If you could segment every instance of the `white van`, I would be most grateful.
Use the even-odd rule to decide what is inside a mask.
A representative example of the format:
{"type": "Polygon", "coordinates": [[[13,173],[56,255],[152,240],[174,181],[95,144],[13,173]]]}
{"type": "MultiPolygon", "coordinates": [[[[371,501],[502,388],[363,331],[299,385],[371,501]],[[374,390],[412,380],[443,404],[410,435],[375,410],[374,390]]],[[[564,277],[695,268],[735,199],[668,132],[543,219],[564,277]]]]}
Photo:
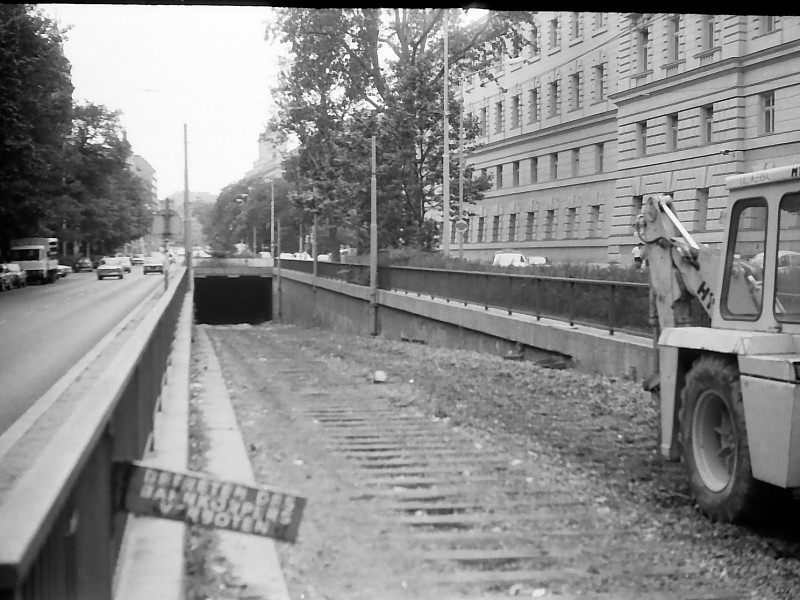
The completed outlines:
{"type": "Polygon", "coordinates": [[[499,252],[494,255],[493,264],[495,266],[508,267],[506,266],[525,267],[529,265],[529,263],[525,256],[520,252],[515,252],[499,252]]]}

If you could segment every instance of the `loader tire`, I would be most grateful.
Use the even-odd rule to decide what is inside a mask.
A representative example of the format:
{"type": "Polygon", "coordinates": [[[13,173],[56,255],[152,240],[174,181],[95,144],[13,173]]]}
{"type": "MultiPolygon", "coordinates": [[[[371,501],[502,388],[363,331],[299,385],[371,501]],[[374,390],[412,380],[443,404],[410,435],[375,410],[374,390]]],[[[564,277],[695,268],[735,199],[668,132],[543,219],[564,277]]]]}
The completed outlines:
{"type": "Polygon", "coordinates": [[[682,393],[682,404],[679,417],[683,457],[688,473],[690,487],[699,507],[714,521],[741,523],[760,523],[767,519],[769,511],[765,508],[781,490],[753,478],[738,368],[735,362],[718,356],[705,355],[698,358],[686,376],[686,383],[682,393]]]}

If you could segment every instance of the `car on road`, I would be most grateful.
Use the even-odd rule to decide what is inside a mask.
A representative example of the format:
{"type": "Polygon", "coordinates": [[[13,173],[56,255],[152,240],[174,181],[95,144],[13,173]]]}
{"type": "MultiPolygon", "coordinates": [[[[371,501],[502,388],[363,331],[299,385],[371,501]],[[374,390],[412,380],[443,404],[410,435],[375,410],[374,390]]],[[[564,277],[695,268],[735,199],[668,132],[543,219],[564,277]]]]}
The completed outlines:
{"type": "Polygon", "coordinates": [[[164,273],[166,259],[163,254],[157,253],[149,253],[144,257],[143,266],[143,273],[147,274],[151,272],[164,273]]]}
{"type": "Polygon", "coordinates": [[[66,277],[68,274],[73,272],[73,268],[67,265],[58,264],[58,273],[60,278],[66,277]]]}
{"type": "Polygon", "coordinates": [[[18,288],[27,287],[27,273],[20,265],[13,263],[3,265],[10,274],[10,281],[13,287],[18,288]]]}
{"type": "Polygon", "coordinates": [[[139,253],[134,253],[136,254],[131,255],[131,261],[132,265],[139,265],[143,264],[144,260],[144,255],[139,253]]]}
{"type": "Polygon", "coordinates": [[[88,257],[80,257],[73,265],[73,272],[92,271],[93,269],[93,265],[92,260],[88,257]]]}
{"type": "Polygon", "coordinates": [[[116,258],[120,260],[126,273],[131,273],[132,267],[132,260],[129,255],[121,254],[116,254],[116,258]]]}
{"type": "Polygon", "coordinates": [[[9,264],[0,263],[0,292],[12,289],[13,287],[13,276],[9,269],[9,264]]]}
{"type": "Polygon", "coordinates": [[[124,276],[124,266],[118,257],[105,257],[100,260],[96,269],[97,278],[100,280],[109,277],[115,277],[121,280],[124,276]]]}

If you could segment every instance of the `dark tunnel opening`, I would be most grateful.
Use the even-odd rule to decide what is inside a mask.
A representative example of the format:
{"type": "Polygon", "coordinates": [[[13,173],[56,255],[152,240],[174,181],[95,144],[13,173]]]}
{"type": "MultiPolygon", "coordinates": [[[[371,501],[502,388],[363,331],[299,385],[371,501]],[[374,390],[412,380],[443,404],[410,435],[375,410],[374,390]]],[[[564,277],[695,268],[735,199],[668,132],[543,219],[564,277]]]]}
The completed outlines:
{"type": "Polygon", "coordinates": [[[249,276],[230,277],[224,276],[208,276],[194,279],[194,307],[196,323],[214,325],[247,323],[252,324],[262,323],[272,319],[272,278],[267,277],[249,276]]]}

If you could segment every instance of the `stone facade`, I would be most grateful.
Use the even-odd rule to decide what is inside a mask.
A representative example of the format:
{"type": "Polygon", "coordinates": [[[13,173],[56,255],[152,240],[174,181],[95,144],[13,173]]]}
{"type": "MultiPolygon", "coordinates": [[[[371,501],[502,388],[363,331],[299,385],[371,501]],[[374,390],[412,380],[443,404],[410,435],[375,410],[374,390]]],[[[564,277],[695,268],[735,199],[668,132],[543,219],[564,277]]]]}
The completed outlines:
{"type": "Polygon", "coordinates": [[[727,175],[796,163],[800,148],[795,117],[800,110],[792,99],[800,93],[800,17],[726,15],[539,12],[530,37],[536,41],[519,56],[493,67],[494,81],[481,86],[476,75],[465,82],[465,112],[483,123],[482,147],[469,158],[479,172],[484,168],[495,181],[471,219],[463,250],[466,258],[489,260],[496,250],[514,248],[530,255],[544,255],[557,262],[630,264],[630,251],[638,240],[632,227],[645,193],[672,193],[681,219],[702,243],[715,244],[722,240],[727,175]]]}

